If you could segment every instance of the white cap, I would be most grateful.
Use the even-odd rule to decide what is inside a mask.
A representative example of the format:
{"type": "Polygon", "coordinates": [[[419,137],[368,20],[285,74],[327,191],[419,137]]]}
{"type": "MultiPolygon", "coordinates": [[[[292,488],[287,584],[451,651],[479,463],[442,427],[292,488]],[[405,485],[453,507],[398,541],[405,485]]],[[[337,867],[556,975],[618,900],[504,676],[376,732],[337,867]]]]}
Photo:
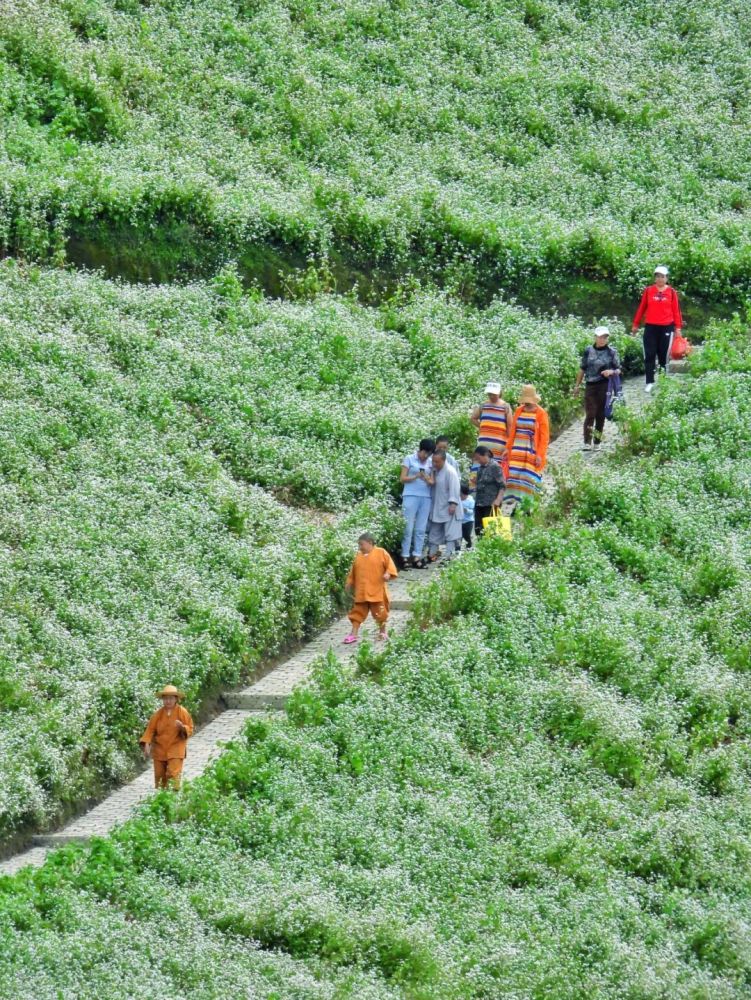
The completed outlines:
{"type": "Polygon", "coordinates": [[[660,265],[655,268],[654,273],[663,275],[667,277],[669,273],[668,267],[664,265],[660,265]]]}
{"type": "Polygon", "coordinates": [[[501,387],[499,383],[491,381],[486,384],[485,389],[485,394],[500,395],[501,387]]]}
{"type": "Polygon", "coordinates": [[[595,337],[609,337],[610,333],[609,329],[605,326],[596,326],[594,333],[595,337]]]}

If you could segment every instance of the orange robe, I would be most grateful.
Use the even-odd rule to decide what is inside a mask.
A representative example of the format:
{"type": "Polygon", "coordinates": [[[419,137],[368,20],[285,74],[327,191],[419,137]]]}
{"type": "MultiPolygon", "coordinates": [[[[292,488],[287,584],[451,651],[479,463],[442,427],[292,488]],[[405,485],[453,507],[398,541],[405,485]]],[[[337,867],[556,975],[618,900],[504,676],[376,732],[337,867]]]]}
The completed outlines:
{"type": "Polygon", "coordinates": [[[397,570],[391,557],[385,549],[375,546],[368,555],[358,551],[356,555],[346,581],[347,585],[352,587],[354,592],[353,596],[355,604],[383,604],[387,612],[389,608],[389,594],[387,584],[383,577],[386,572],[393,578],[397,576],[397,570]]]}
{"type": "Polygon", "coordinates": [[[160,708],[153,714],[140,740],[141,744],[151,743],[151,756],[154,761],[164,761],[185,758],[188,738],[193,735],[193,722],[188,710],[177,704],[173,709],[160,708]],[[185,725],[185,730],[181,730],[176,724],[177,719],[185,725]]]}

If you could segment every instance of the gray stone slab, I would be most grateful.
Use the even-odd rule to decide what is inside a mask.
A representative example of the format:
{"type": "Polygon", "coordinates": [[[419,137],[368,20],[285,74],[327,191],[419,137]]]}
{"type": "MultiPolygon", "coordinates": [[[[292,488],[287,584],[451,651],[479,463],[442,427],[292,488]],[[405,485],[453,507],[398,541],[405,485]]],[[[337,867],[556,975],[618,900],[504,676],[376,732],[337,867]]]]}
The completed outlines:
{"type": "Polygon", "coordinates": [[[44,862],[48,853],[48,848],[44,847],[35,847],[0,862],[0,875],[13,875],[25,868],[30,866],[35,867],[40,867],[44,862]]]}

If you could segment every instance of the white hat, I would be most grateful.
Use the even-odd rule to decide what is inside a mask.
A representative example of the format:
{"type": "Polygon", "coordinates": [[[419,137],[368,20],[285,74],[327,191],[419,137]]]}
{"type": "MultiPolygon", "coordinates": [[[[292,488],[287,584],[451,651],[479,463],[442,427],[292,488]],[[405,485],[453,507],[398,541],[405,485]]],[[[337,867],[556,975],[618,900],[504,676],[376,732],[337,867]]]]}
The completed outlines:
{"type": "Polygon", "coordinates": [[[610,332],[608,327],[604,326],[596,326],[594,333],[595,337],[610,337],[610,332]]]}
{"type": "Polygon", "coordinates": [[[655,268],[654,273],[663,275],[667,277],[669,273],[668,267],[664,265],[660,265],[655,268]]]}
{"type": "Polygon", "coordinates": [[[485,389],[485,394],[500,395],[501,389],[501,385],[497,382],[491,381],[486,384],[485,389]]]}

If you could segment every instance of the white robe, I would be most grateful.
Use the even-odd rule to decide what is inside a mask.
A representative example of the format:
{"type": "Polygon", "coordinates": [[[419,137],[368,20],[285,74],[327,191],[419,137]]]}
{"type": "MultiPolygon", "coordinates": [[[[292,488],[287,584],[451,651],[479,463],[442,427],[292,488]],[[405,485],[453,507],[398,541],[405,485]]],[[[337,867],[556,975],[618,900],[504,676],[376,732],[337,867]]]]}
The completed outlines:
{"type": "Polygon", "coordinates": [[[432,524],[441,526],[438,532],[431,532],[431,542],[435,533],[441,535],[441,543],[458,540],[462,535],[463,507],[461,500],[459,474],[447,462],[439,472],[434,469],[435,484],[433,488],[431,515],[432,524]],[[449,504],[456,504],[456,509],[453,515],[449,512],[449,504]]]}

